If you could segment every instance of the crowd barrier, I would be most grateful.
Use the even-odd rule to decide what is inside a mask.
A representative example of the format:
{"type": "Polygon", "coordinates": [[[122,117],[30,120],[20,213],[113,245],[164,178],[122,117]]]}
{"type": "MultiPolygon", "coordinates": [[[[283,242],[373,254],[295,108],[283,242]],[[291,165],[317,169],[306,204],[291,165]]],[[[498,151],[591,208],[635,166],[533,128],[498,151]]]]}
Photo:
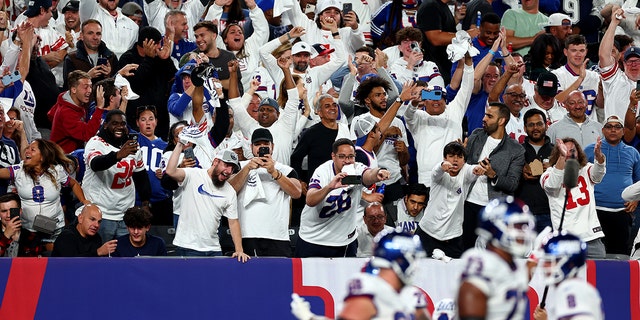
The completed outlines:
{"type": "MultiPolygon", "coordinates": [[[[366,259],[312,259],[255,258],[244,264],[229,258],[0,258],[0,319],[191,319],[294,319],[290,312],[290,294],[295,291],[311,303],[312,311],[332,317],[341,309],[347,281],[353,274],[359,272],[366,259]]],[[[602,295],[606,319],[640,319],[640,270],[638,261],[589,261],[580,276],[596,286],[602,295]]],[[[439,299],[455,296],[458,275],[462,265],[457,259],[448,263],[426,259],[419,262],[415,284],[427,294],[430,310],[439,299]]],[[[531,282],[528,297],[531,312],[542,295],[544,287],[537,272],[531,282]]],[[[550,289],[549,300],[554,298],[550,289]]]]}

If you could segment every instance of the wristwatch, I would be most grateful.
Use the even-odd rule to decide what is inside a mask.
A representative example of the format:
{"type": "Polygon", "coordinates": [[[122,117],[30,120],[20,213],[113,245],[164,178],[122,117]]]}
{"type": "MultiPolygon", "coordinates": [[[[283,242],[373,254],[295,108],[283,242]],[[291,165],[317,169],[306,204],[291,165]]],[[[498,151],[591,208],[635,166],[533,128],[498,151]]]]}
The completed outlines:
{"type": "Polygon", "coordinates": [[[395,101],[396,102],[400,102],[398,103],[402,104],[405,102],[398,96],[395,101]]]}

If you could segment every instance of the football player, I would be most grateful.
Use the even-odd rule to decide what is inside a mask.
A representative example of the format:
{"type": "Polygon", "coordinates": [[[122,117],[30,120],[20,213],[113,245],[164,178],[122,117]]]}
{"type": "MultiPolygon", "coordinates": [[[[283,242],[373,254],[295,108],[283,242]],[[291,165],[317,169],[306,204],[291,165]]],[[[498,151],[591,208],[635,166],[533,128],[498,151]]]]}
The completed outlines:
{"type": "Polygon", "coordinates": [[[527,206],[512,197],[491,200],[481,213],[480,224],[476,232],[486,244],[486,250],[475,248],[467,250],[461,258],[463,266],[457,298],[458,315],[461,320],[498,319],[524,319],[528,303],[527,296],[529,277],[528,271],[526,267],[517,263],[514,258],[524,257],[531,249],[532,242],[535,238],[534,219],[527,206]]]}

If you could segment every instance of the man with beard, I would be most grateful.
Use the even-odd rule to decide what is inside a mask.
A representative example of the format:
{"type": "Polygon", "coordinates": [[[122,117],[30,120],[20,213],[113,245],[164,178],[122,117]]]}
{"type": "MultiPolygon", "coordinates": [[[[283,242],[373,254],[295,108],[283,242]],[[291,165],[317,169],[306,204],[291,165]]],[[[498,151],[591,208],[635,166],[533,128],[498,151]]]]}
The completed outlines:
{"type": "Polygon", "coordinates": [[[179,223],[173,244],[177,246],[176,253],[180,256],[223,256],[218,236],[218,229],[222,215],[227,217],[235,249],[232,256],[245,263],[249,258],[243,251],[241,230],[237,212],[237,193],[227,181],[232,174],[239,171],[240,167],[237,155],[231,150],[223,150],[218,153],[208,169],[194,168],[178,168],[178,161],[183,150],[186,146],[179,140],[167,164],[166,174],[178,182],[179,188],[182,188],[181,207],[188,207],[192,210],[182,210],[179,223]]]}
{"type": "Polygon", "coordinates": [[[535,220],[536,231],[540,232],[547,226],[551,226],[550,210],[548,198],[545,192],[540,185],[540,179],[542,174],[549,166],[549,158],[554,146],[551,139],[546,135],[547,129],[545,113],[534,108],[525,113],[523,119],[527,136],[522,144],[525,150],[525,163],[521,180],[518,188],[515,193],[516,197],[528,205],[530,210],[534,216],[535,220]]]}
{"type": "MultiPolygon", "coordinates": [[[[394,108],[395,112],[391,122],[386,121],[382,124],[381,120],[387,111],[387,93],[391,88],[391,84],[382,78],[377,77],[371,77],[361,83],[356,94],[356,98],[361,104],[369,109],[369,112],[353,118],[352,123],[355,123],[359,119],[365,117],[373,118],[379,125],[379,129],[382,133],[382,140],[376,149],[374,149],[378,165],[390,171],[390,178],[385,181],[386,186],[384,196],[382,203],[385,207],[386,211],[390,210],[389,206],[393,206],[393,202],[399,199],[403,196],[402,187],[404,180],[402,176],[402,167],[406,165],[409,161],[409,156],[407,134],[404,124],[400,119],[395,117],[398,108],[394,108]]],[[[351,129],[352,141],[357,139],[353,125],[351,129]]],[[[402,104],[402,100],[395,103],[397,106],[402,104]]],[[[401,100],[400,96],[397,100],[401,100]]]]}
{"type": "Polygon", "coordinates": [[[86,21],[90,19],[94,19],[100,22],[103,29],[104,41],[109,49],[113,51],[118,58],[127,50],[134,46],[138,33],[139,26],[134,21],[122,14],[121,9],[117,7],[119,0],[100,0],[96,1],[80,1],[80,15],[81,21],[86,21]]]}
{"type": "Polygon", "coordinates": [[[474,247],[476,239],[475,230],[478,225],[479,211],[488,204],[489,200],[513,194],[518,186],[524,164],[524,148],[508,136],[505,128],[510,119],[510,112],[507,106],[498,102],[493,102],[486,108],[482,129],[476,129],[469,137],[466,148],[468,164],[478,164],[485,170],[484,174],[471,184],[468,196],[464,206],[463,241],[465,250],[474,247]]]}
{"type": "Polygon", "coordinates": [[[92,89],[91,75],[83,71],[77,70],[69,74],[69,80],[70,90],[60,93],[57,102],[47,114],[52,124],[50,139],[61,147],[65,153],[69,153],[75,150],[84,148],[86,142],[92,138],[100,127],[100,123],[105,109],[104,99],[96,101],[96,108],[94,112],[87,121],[88,111],[92,89]]]}
{"type": "Polygon", "coordinates": [[[128,233],[123,217],[126,210],[134,206],[136,193],[137,192],[144,207],[148,209],[150,197],[150,184],[144,163],[142,153],[137,142],[137,138],[129,137],[126,118],[122,111],[116,109],[108,112],[103,125],[96,136],[90,139],[85,148],[84,158],[87,165],[82,187],[88,200],[100,207],[104,219],[100,225],[100,235],[105,242],[128,233]]]}
{"type": "Polygon", "coordinates": [[[491,91],[488,101],[497,101],[502,93],[502,100],[509,109],[511,114],[510,119],[506,127],[507,134],[521,144],[526,136],[522,119],[522,111],[526,98],[526,94],[521,84],[512,84],[505,88],[510,81],[512,76],[519,72],[520,66],[516,64],[510,64],[506,70],[505,74],[499,79],[491,91]]]}
{"type": "Polygon", "coordinates": [[[563,118],[549,127],[548,134],[549,138],[553,141],[558,138],[562,138],[569,137],[575,139],[581,146],[595,143],[597,138],[601,136],[602,124],[587,116],[586,112],[588,107],[588,103],[583,92],[576,90],[569,93],[569,94],[564,102],[564,106],[567,112],[563,118]]]}
{"type": "Polygon", "coordinates": [[[91,80],[96,82],[115,75],[117,66],[117,57],[107,46],[102,40],[102,26],[100,22],[92,19],[83,22],[81,26],[81,36],[82,40],[77,41],[76,46],[76,51],[67,55],[64,62],[64,88],[69,88],[68,75],[75,70],[80,70],[88,73],[91,80]],[[101,63],[98,63],[99,58],[101,63]]]}

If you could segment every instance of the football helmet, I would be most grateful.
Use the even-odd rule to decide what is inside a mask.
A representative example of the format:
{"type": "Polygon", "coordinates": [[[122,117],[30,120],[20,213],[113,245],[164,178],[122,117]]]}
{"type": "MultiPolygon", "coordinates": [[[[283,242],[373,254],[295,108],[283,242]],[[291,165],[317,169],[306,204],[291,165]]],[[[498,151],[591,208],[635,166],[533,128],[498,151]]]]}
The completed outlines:
{"type": "Polygon", "coordinates": [[[585,264],[587,255],[587,247],[586,243],[576,236],[566,232],[562,232],[551,237],[543,247],[544,254],[538,263],[542,266],[545,284],[549,285],[556,284],[567,278],[575,276],[581,267],[585,264]]]}
{"type": "Polygon", "coordinates": [[[455,301],[452,299],[446,298],[442,299],[435,304],[435,308],[432,315],[432,320],[457,320],[457,310],[455,301]]]}
{"type": "Polygon", "coordinates": [[[528,206],[510,196],[505,198],[492,199],[481,212],[480,222],[476,232],[483,240],[510,253],[515,256],[523,257],[531,251],[533,241],[535,238],[535,224],[534,219],[529,210],[528,206]]]}
{"type": "Polygon", "coordinates": [[[426,255],[418,236],[398,231],[391,231],[391,232],[379,234],[376,238],[376,244],[368,267],[364,268],[370,273],[378,273],[373,269],[388,268],[392,269],[404,284],[410,284],[415,267],[411,267],[413,262],[426,255]]]}

